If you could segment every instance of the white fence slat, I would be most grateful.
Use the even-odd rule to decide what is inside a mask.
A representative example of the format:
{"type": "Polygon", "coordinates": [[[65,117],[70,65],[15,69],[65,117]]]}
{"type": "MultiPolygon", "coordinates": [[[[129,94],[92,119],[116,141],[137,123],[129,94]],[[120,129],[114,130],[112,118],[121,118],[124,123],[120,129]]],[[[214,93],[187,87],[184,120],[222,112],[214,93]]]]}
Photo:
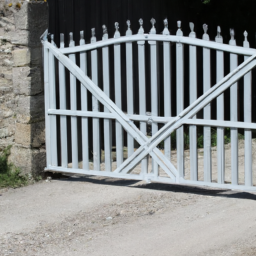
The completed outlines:
{"type": "MultiPolygon", "coordinates": [[[[217,159],[218,179],[218,183],[220,184],[224,184],[225,180],[225,162],[224,133],[225,129],[222,127],[217,127],[217,159]]],[[[224,52],[222,51],[217,51],[216,54],[216,82],[219,82],[224,76],[224,52]]],[[[217,120],[219,121],[223,121],[224,119],[224,94],[221,94],[221,95],[217,97],[217,120]]],[[[218,33],[215,39],[217,43],[223,44],[223,39],[221,35],[220,34],[221,30],[219,26],[216,33],[218,33]]]]}
{"type": "MultiPolygon", "coordinates": [[[[60,122],[61,142],[61,166],[63,167],[67,167],[68,165],[68,160],[67,141],[67,120],[66,116],[62,115],[64,116],[60,116],[60,122]]],[[[59,91],[60,109],[62,110],[66,110],[66,84],[65,69],[64,65],[60,62],[59,63],[59,91]]],[[[64,48],[64,34],[60,34],[60,48],[64,48]]]]}
{"type": "MultiPolygon", "coordinates": [[[[244,150],[245,154],[245,160],[244,158],[245,164],[245,186],[251,186],[253,185],[252,166],[252,131],[248,129],[245,129],[244,133],[245,139],[245,146],[244,150]]],[[[252,73],[250,72],[244,76],[244,122],[248,122],[251,123],[252,121],[252,73]]],[[[244,34],[245,38],[243,45],[246,49],[250,47],[249,43],[247,39],[248,34],[245,30],[244,34]]],[[[244,59],[245,61],[249,58],[245,55],[244,59]]]]}
{"type": "MultiPolygon", "coordinates": [[[[115,91],[115,102],[117,107],[121,109],[122,109],[122,103],[121,82],[121,48],[120,44],[115,44],[114,47],[114,67],[115,73],[114,71],[115,91]]],[[[123,129],[121,124],[117,121],[116,122],[116,155],[117,167],[119,167],[123,162],[123,129]]],[[[116,31],[114,37],[119,39],[120,35],[120,34],[118,30],[118,24],[117,22],[115,23],[116,31]]]]}
{"type": "MultiPolygon", "coordinates": [[[[105,171],[112,171],[112,124],[112,120],[106,119],[104,119],[104,148],[105,154],[104,152],[105,160],[105,171]]],[[[103,68],[103,89],[105,93],[109,98],[110,96],[110,92],[109,63],[109,47],[104,47],[102,48],[103,68]]],[[[108,40],[108,35],[106,31],[104,32],[102,40],[108,40]]],[[[105,113],[109,113],[108,107],[104,106],[104,111],[105,113]]]]}
{"type": "MultiPolygon", "coordinates": [[[[82,149],[83,169],[85,170],[89,170],[89,133],[88,128],[89,126],[87,117],[82,117],[82,149]]],[[[88,111],[88,93],[86,88],[81,84],[81,107],[82,111],[88,111]]],[[[80,68],[87,76],[87,53],[83,52],[81,53],[80,54],[80,68]]],[[[82,30],[80,33],[80,45],[84,45],[85,43],[84,37],[84,33],[82,30]]]]}
{"type": "MultiPolygon", "coordinates": [[[[93,118],[93,156],[94,170],[96,171],[100,171],[101,150],[100,149],[100,122],[99,118],[93,118]]],[[[92,51],[91,52],[91,64],[92,76],[92,80],[98,87],[98,56],[97,49],[92,51]]],[[[96,99],[94,95],[92,95],[92,108],[93,112],[99,112],[99,103],[97,99],[96,99]]],[[[92,33],[91,44],[95,43],[96,42],[95,31],[96,30],[92,29],[92,33]]]]}
{"type": "MultiPolygon", "coordinates": [[[[231,128],[231,160],[232,180],[232,185],[237,185],[238,183],[238,129],[236,128],[231,128]]],[[[238,84],[236,81],[230,88],[230,120],[233,121],[237,121],[238,119],[238,84]]],[[[230,71],[232,71],[237,68],[238,64],[238,56],[235,54],[230,54],[230,71]]],[[[234,31],[232,28],[230,31],[231,36],[231,40],[229,42],[230,45],[236,45],[236,41],[234,38],[234,31]]]]}
{"type": "MultiPolygon", "coordinates": [[[[205,125],[204,130],[204,181],[207,182],[211,182],[212,178],[212,161],[211,150],[211,127],[205,125]]],[[[211,87],[211,71],[210,66],[211,68],[210,57],[210,49],[203,48],[203,89],[204,93],[208,91],[211,87]]],[[[209,103],[204,109],[204,119],[210,120],[211,118],[211,104],[209,103]]],[[[203,40],[205,40],[210,41],[209,36],[207,33],[208,27],[205,23],[203,26],[204,31],[203,40]]]]}
{"type": "MultiPolygon", "coordinates": [[[[72,167],[73,169],[77,169],[78,167],[78,140],[77,131],[78,133],[77,124],[77,117],[71,116],[71,128],[72,148],[72,167]]],[[[76,78],[71,72],[70,75],[70,100],[71,110],[77,110],[77,93],[76,78]]],[[[70,33],[70,42],[69,47],[74,47],[75,43],[73,40],[73,33],[70,33]]],[[[72,62],[76,63],[76,58],[75,54],[70,54],[69,57],[72,62]]]]}
{"type": "MultiPolygon", "coordinates": [[[[196,46],[189,46],[189,76],[190,86],[189,90],[190,94],[190,104],[197,100],[197,50],[196,46]]],[[[189,126],[190,149],[190,176],[191,180],[196,181],[198,180],[198,163],[197,142],[197,126],[193,125],[189,126]]],[[[190,26],[191,32],[188,37],[195,38],[196,38],[196,34],[194,31],[194,24],[190,22],[190,26]]],[[[196,119],[196,116],[194,116],[193,119],[196,119]]]]}
{"type": "MultiPolygon", "coordinates": [[[[176,91],[177,111],[177,115],[178,115],[183,111],[184,107],[184,48],[183,44],[178,42],[176,45],[176,91]]],[[[184,164],[184,128],[182,125],[181,127],[177,129],[176,133],[177,151],[177,167],[180,177],[184,177],[185,173],[184,164]]],[[[180,37],[183,37],[183,33],[180,28],[181,27],[181,23],[179,20],[177,23],[178,27],[178,31],[177,31],[176,35],[180,37]]]]}
{"type": "MultiPolygon", "coordinates": [[[[126,69],[127,85],[126,83],[127,89],[127,113],[132,115],[133,113],[134,115],[134,103],[133,79],[133,47],[132,42],[128,42],[130,43],[126,43],[126,69]]],[[[127,134],[127,139],[128,157],[129,157],[133,154],[134,150],[134,140],[132,136],[128,133],[127,134]]],[[[132,34],[132,32],[130,28],[130,21],[127,21],[128,29],[126,32],[126,36],[131,36],[132,34]]]]}
{"type": "MultiPolygon", "coordinates": [[[[49,84],[50,100],[49,104],[50,108],[55,109],[56,109],[56,79],[55,74],[55,58],[52,52],[50,52],[49,55],[49,84]]],[[[51,116],[50,119],[50,137],[51,157],[51,165],[56,166],[58,165],[57,152],[57,121],[56,116],[51,116]]],[[[54,46],[55,44],[53,40],[53,35],[51,35],[52,42],[51,42],[54,46]]]]}
{"type": "MultiPolygon", "coordinates": [[[[164,71],[164,113],[165,117],[171,117],[171,89],[171,46],[170,42],[163,42],[163,51],[164,71]]],[[[165,155],[170,161],[171,159],[171,136],[167,138],[166,138],[164,142],[164,149],[165,155]]],[[[168,29],[168,21],[166,18],[164,21],[165,28],[163,32],[163,35],[170,35],[170,33],[168,29]]]]}
{"type": "MultiPolygon", "coordinates": [[[[146,81],[145,74],[146,76],[145,65],[145,41],[138,41],[138,58],[139,78],[139,111],[140,115],[145,116],[146,116],[146,81]]],[[[142,160],[141,165],[141,169],[143,174],[146,175],[148,172],[148,156],[147,156],[142,160]]],[[[143,134],[147,136],[147,123],[140,120],[140,130],[143,134]]],[[[140,26],[140,28],[138,32],[140,34],[144,34],[143,24],[143,20],[141,19],[139,20],[140,26]]]]}
{"type": "Polygon", "coordinates": [[[50,99],[49,101],[50,93],[49,73],[49,55],[50,55],[49,51],[46,47],[45,44],[43,49],[44,69],[44,90],[45,110],[45,125],[46,129],[45,129],[46,149],[46,164],[48,169],[51,164],[51,145],[50,147],[51,142],[50,137],[51,133],[50,128],[50,122],[51,118],[48,114],[48,110],[50,107],[50,99]]]}
{"type": "MultiPolygon", "coordinates": [[[[156,116],[158,116],[158,65],[158,46],[156,41],[149,41],[150,47],[150,51],[151,73],[151,115],[156,116]]],[[[158,173],[159,169],[157,163],[152,158],[152,170],[155,176],[158,176],[158,173]]],[[[154,122],[152,122],[152,128],[151,133],[152,131],[152,136],[158,132],[158,124],[154,122]]],[[[152,17],[151,22],[153,27],[152,28],[150,32],[150,34],[155,34],[156,32],[154,25],[155,21],[152,17]]]]}

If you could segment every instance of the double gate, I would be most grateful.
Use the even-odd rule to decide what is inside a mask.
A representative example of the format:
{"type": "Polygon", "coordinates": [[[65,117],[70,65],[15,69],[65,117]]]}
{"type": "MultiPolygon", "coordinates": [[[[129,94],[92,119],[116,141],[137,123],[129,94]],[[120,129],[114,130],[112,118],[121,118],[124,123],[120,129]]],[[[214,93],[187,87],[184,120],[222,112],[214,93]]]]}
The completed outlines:
{"type": "Polygon", "coordinates": [[[139,19],[138,34],[132,34],[130,21],[127,22],[127,31],[125,36],[120,35],[119,24],[115,23],[116,31],[113,38],[108,38],[107,26],[103,26],[103,36],[101,41],[97,41],[93,30],[90,44],[85,44],[83,31],[81,31],[80,45],[76,46],[71,32],[69,48],[64,46],[64,38],[62,34],[60,49],[55,46],[53,34],[49,43],[46,33],[43,38],[44,53],[45,106],[46,126],[47,170],[58,172],[101,176],[157,182],[186,184],[235,189],[254,190],[254,147],[253,130],[256,126],[252,121],[252,70],[256,64],[256,50],[249,48],[246,31],[243,47],[237,46],[233,30],[229,30],[231,38],[229,44],[224,44],[219,26],[215,40],[211,42],[207,30],[207,25],[203,26],[203,39],[197,39],[193,23],[189,23],[191,31],[188,37],[184,37],[179,20],[177,34],[171,36],[168,27],[168,21],[164,19],[163,34],[156,34],[155,19],[151,20],[152,28],[149,34],[144,33],[143,20],[139,19]],[[229,55],[229,73],[224,75],[224,54],[229,55]],[[243,55],[243,62],[238,65],[238,55],[243,55]],[[224,102],[230,96],[230,107],[224,102]],[[225,107],[230,112],[226,118],[225,113],[225,107]],[[183,99],[189,99],[188,105],[183,99]],[[212,87],[212,81],[217,83],[212,87]],[[243,90],[243,97],[239,94],[243,90]]]}

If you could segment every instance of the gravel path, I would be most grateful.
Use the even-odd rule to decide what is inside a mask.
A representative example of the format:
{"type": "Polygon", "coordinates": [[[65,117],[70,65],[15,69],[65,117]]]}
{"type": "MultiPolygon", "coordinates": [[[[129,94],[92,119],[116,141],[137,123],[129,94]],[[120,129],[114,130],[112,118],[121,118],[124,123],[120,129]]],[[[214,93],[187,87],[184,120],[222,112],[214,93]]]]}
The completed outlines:
{"type": "Polygon", "coordinates": [[[149,256],[166,255],[256,255],[256,194],[251,193],[180,186],[176,185],[154,184],[146,184],[142,182],[126,181],[88,177],[83,178],[73,177],[66,179],[45,182],[18,189],[2,190],[0,198],[0,255],[15,255],[19,256],[42,255],[103,255],[120,256],[145,255],[149,256]]]}

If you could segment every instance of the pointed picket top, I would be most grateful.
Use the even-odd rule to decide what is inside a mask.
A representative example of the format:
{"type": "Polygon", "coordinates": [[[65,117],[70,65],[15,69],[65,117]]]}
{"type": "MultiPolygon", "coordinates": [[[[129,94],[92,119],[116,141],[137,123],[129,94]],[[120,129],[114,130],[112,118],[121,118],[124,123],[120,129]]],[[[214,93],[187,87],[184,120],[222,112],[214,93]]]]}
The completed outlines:
{"type": "Polygon", "coordinates": [[[119,38],[121,36],[119,30],[119,23],[117,22],[116,21],[114,25],[115,25],[116,32],[115,30],[114,38],[119,38]]]}
{"type": "Polygon", "coordinates": [[[141,19],[139,20],[140,28],[138,32],[138,34],[144,34],[143,21],[143,19],[141,19]]]}
{"type": "Polygon", "coordinates": [[[234,45],[235,47],[236,43],[235,37],[235,33],[234,29],[230,29],[230,34],[231,38],[229,42],[230,45],[234,45]]]}
{"type": "Polygon", "coordinates": [[[84,31],[80,31],[80,45],[81,45],[85,44],[84,35],[84,31]]]}
{"type": "Polygon", "coordinates": [[[215,37],[215,41],[219,43],[223,43],[223,37],[221,35],[221,29],[219,25],[217,28],[217,36],[215,37]]]}
{"type": "Polygon", "coordinates": [[[164,35],[170,35],[170,32],[168,28],[168,19],[167,18],[163,20],[164,26],[165,27],[162,33],[164,35]]]}
{"type": "Polygon", "coordinates": [[[64,35],[62,32],[60,35],[60,48],[64,48],[65,46],[64,39],[64,35]]]}
{"type": "Polygon", "coordinates": [[[54,34],[51,34],[50,39],[51,37],[51,43],[54,44],[54,34]]]}
{"type": "Polygon", "coordinates": [[[70,32],[69,35],[70,40],[69,45],[71,47],[75,46],[75,43],[73,39],[73,32],[70,32]]]}
{"type": "Polygon", "coordinates": [[[204,24],[203,27],[204,32],[203,36],[203,40],[205,40],[209,41],[210,39],[208,34],[207,33],[208,29],[208,25],[206,24],[204,24]]]}
{"type": "Polygon", "coordinates": [[[152,27],[150,31],[150,34],[156,34],[156,32],[155,25],[156,21],[153,17],[150,21],[152,25],[152,27]]]}
{"type": "Polygon", "coordinates": [[[192,22],[190,22],[189,25],[191,31],[189,35],[189,37],[194,38],[196,38],[196,33],[194,31],[194,23],[192,22]]]}
{"type": "Polygon", "coordinates": [[[126,36],[132,35],[132,31],[130,27],[131,25],[131,24],[130,20],[127,20],[126,25],[127,23],[127,27],[128,27],[126,32],[126,36]]]}
{"type": "Polygon", "coordinates": [[[102,27],[103,31],[103,35],[102,39],[103,41],[108,39],[108,33],[106,25],[103,25],[102,27]]]}
{"type": "Polygon", "coordinates": [[[95,43],[97,40],[95,34],[95,28],[92,28],[91,31],[92,35],[91,39],[91,43],[95,43]]]}
{"type": "Polygon", "coordinates": [[[244,33],[245,40],[244,38],[243,47],[248,48],[250,48],[250,44],[249,44],[248,40],[247,36],[248,38],[248,34],[246,30],[244,33]]]}
{"type": "Polygon", "coordinates": [[[177,21],[177,25],[178,29],[176,33],[177,36],[183,36],[183,33],[181,29],[181,21],[177,21]]]}

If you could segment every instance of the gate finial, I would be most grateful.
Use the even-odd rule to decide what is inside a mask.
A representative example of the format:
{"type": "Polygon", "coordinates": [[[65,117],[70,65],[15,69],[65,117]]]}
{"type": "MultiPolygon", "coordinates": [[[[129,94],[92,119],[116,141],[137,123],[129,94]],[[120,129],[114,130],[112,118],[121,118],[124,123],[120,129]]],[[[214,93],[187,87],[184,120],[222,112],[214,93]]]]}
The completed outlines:
{"type": "Polygon", "coordinates": [[[217,36],[215,37],[215,41],[219,43],[223,43],[223,37],[221,35],[221,29],[219,25],[217,28],[217,36]]]}
{"type": "Polygon", "coordinates": [[[119,38],[120,36],[119,27],[119,23],[117,22],[115,22],[115,26],[116,32],[115,30],[114,38],[119,38]]]}
{"type": "Polygon", "coordinates": [[[95,29],[96,28],[92,28],[91,31],[92,32],[91,43],[95,43],[96,42],[95,29]]]}
{"type": "Polygon", "coordinates": [[[195,23],[191,22],[189,24],[191,31],[189,35],[189,37],[196,38],[196,33],[194,31],[194,24],[195,23]]]}
{"type": "Polygon", "coordinates": [[[151,22],[152,26],[151,31],[150,29],[150,34],[156,34],[156,32],[155,25],[156,21],[153,17],[150,22],[151,22]]]}
{"type": "Polygon", "coordinates": [[[170,35],[170,32],[168,28],[168,19],[167,18],[163,20],[164,26],[165,27],[162,33],[164,35],[170,35]]]}
{"type": "Polygon", "coordinates": [[[84,35],[84,31],[80,31],[80,45],[81,45],[85,44],[84,35]]]}
{"type": "Polygon", "coordinates": [[[181,21],[177,21],[177,25],[178,29],[176,33],[177,36],[183,36],[183,33],[181,29],[181,21]]]}
{"type": "Polygon", "coordinates": [[[70,31],[69,36],[70,40],[69,45],[71,47],[75,46],[75,43],[73,39],[73,33],[71,32],[70,31]]]}
{"type": "Polygon", "coordinates": [[[108,38],[108,33],[106,25],[103,25],[102,27],[103,31],[103,35],[102,39],[105,40],[109,39],[108,38]]]}
{"type": "Polygon", "coordinates": [[[139,20],[140,28],[138,32],[138,34],[144,34],[143,21],[143,19],[141,19],[139,20]]]}
{"type": "Polygon", "coordinates": [[[205,40],[209,41],[210,39],[208,34],[207,33],[208,29],[208,25],[206,24],[204,24],[203,27],[204,32],[203,36],[203,40],[205,40]]]}
{"type": "Polygon", "coordinates": [[[247,38],[248,36],[247,30],[246,32],[245,30],[244,35],[245,39],[243,43],[243,46],[246,48],[250,48],[250,45],[247,38]]]}
{"type": "Polygon", "coordinates": [[[64,39],[64,35],[62,32],[60,35],[60,48],[64,48],[65,46],[64,39]]]}
{"type": "Polygon", "coordinates": [[[131,25],[131,24],[130,20],[126,20],[128,21],[126,22],[128,27],[126,32],[126,36],[132,35],[132,31],[130,27],[131,25]]]}
{"type": "Polygon", "coordinates": [[[230,29],[230,34],[231,38],[229,42],[230,45],[236,45],[236,41],[234,35],[235,37],[235,32],[233,28],[230,29]]]}
{"type": "Polygon", "coordinates": [[[54,34],[51,34],[50,38],[51,36],[51,44],[55,45],[54,38],[54,34]]]}

